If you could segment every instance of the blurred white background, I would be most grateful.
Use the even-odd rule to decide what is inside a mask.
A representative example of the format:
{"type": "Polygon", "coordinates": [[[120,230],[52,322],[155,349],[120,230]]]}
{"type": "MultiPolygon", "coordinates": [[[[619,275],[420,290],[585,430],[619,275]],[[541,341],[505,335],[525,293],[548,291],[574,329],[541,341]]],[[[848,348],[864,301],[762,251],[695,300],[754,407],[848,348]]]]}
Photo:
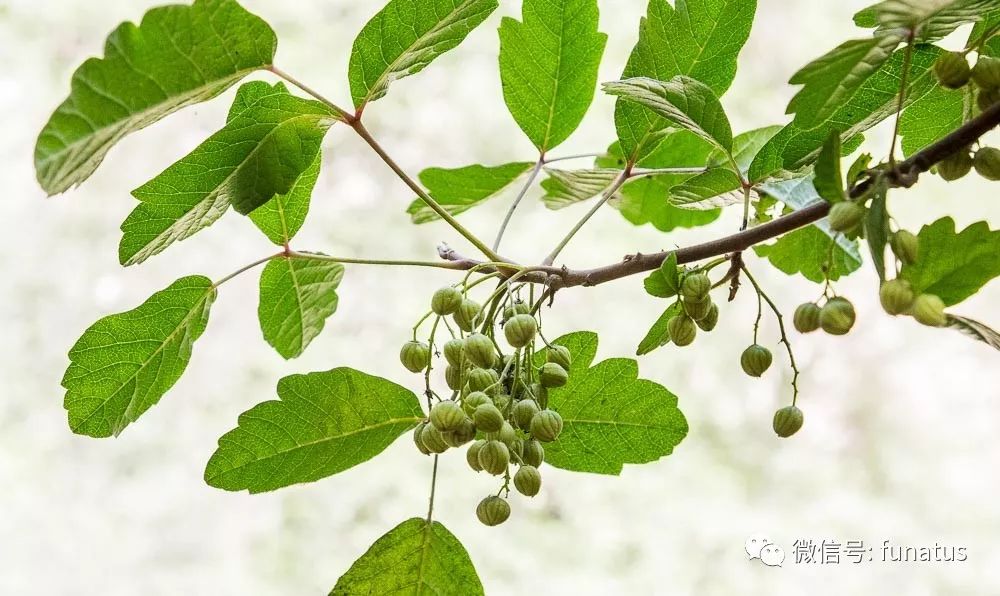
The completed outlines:
{"type": "MultiPolygon", "coordinates": [[[[118,226],[135,204],[128,194],[220,127],[232,92],[126,139],[81,189],[47,200],[34,181],[32,153],[36,133],[67,92],[70,74],[81,61],[100,52],[105,35],[124,19],[138,19],[153,0],[0,0],[0,177],[6,194],[0,263],[5,286],[0,326],[0,595],[325,594],[369,544],[400,521],[425,512],[430,461],[417,457],[407,437],[369,464],[317,483],[257,496],[219,492],[201,481],[205,462],[241,412],[273,396],[276,381],[289,374],[349,365],[414,386],[395,356],[433,289],[452,278],[443,271],[348,268],[338,313],[300,361],[284,362],[261,339],[256,320],[256,278],[250,274],[224,287],[186,374],[168,395],[116,441],[75,437],[66,426],[59,383],[72,342],[99,316],[129,309],[183,274],[222,275],[273,250],[262,235],[236,214],[141,266],[123,270],[117,263],[118,226]]],[[[807,424],[795,439],[780,442],[769,429],[772,411],[790,400],[787,372],[780,366],[758,381],[739,371],[738,356],[751,339],[755,302],[749,290],[724,309],[719,330],[685,351],[669,347],[640,360],[641,373],[675,391],[692,430],[672,456],[652,465],[627,468],[619,479],[544,469],[545,489],[536,500],[515,499],[512,519],[499,529],[484,528],[475,520],[474,505],[495,482],[469,473],[460,452],[443,459],[437,515],[466,545],[490,595],[542,591],[555,594],[975,594],[1000,593],[999,354],[958,334],[887,317],[877,305],[874,275],[867,267],[838,286],[860,309],[859,325],[848,337],[795,336],[807,424]],[[794,540],[863,540],[875,549],[873,563],[771,567],[746,561],[744,539],[761,531],[790,553],[794,540]],[[882,540],[897,546],[966,546],[969,560],[961,563],[881,563],[882,540]]],[[[502,9],[460,47],[417,76],[400,82],[366,113],[370,128],[406,169],[533,159],[532,151],[502,104],[496,65],[498,16],[519,13],[519,2],[503,2],[502,9]]],[[[464,246],[444,225],[413,227],[403,213],[411,194],[348,130],[333,129],[310,219],[296,247],[347,256],[434,258],[438,240],[464,246]]],[[[797,67],[855,34],[850,15],[867,1],[763,0],[732,91],[723,100],[737,131],[787,121],[783,111],[794,90],[785,83],[797,67]]],[[[346,65],[353,36],[382,2],[245,0],[245,5],[271,22],[279,34],[281,67],[347,105],[346,65]]],[[[565,291],[545,320],[550,335],[585,328],[601,332],[600,357],[629,356],[664,304],[647,296],[637,277],[589,290],[565,291]]],[[[631,226],[610,208],[595,220],[563,256],[576,267],[603,264],[630,252],[663,249],[727,233],[737,226],[736,213],[705,229],[667,234],[631,226]]],[[[982,218],[1000,227],[996,188],[973,177],[949,187],[928,175],[914,191],[894,194],[893,215],[911,230],[951,212],[961,227],[982,218]]],[[[581,208],[547,213],[535,193],[518,216],[506,250],[513,259],[537,259],[581,214],[581,208]]],[[[617,79],[634,39],[646,0],[603,0],[601,29],[610,35],[601,80],[617,79]]],[[[587,120],[559,154],[600,151],[613,139],[612,100],[599,95],[587,120]]],[[[821,291],[813,283],[783,275],[754,258],[750,265],[787,311],[821,291]]],[[[960,306],[962,313],[1000,327],[1000,283],[960,306]]],[[[471,229],[490,237],[507,199],[462,217],[471,229]]],[[[868,138],[877,155],[884,156],[889,140],[881,128],[868,138]]],[[[769,321],[762,337],[774,344],[777,331],[769,321]]]]}

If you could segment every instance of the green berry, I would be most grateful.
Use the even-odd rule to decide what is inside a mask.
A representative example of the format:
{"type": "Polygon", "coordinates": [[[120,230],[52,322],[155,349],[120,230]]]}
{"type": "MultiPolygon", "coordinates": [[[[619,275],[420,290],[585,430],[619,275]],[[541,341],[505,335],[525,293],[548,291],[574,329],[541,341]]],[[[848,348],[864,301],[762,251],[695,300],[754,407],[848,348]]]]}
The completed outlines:
{"type": "Polygon", "coordinates": [[[980,54],[978,58],[976,65],[972,68],[971,75],[972,80],[982,89],[993,89],[1000,88],[1000,58],[996,58],[980,54]]]}
{"type": "Polygon", "coordinates": [[[517,301],[505,308],[503,314],[503,320],[505,321],[509,320],[515,316],[523,314],[530,314],[531,310],[531,306],[525,302],[517,301]]]}
{"type": "Polygon", "coordinates": [[[704,300],[708,297],[712,286],[712,282],[706,273],[694,273],[686,276],[681,285],[681,295],[685,301],[699,302],[704,300]]]}
{"type": "Polygon", "coordinates": [[[477,326],[478,320],[482,312],[482,307],[476,302],[469,299],[464,299],[456,312],[452,315],[457,326],[464,331],[471,332],[477,326]]]}
{"type": "Polygon", "coordinates": [[[480,449],[478,455],[478,462],[483,470],[493,475],[499,475],[504,473],[507,469],[510,458],[509,449],[505,444],[497,440],[489,440],[480,449]]]}
{"type": "Polygon", "coordinates": [[[976,153],[974,160],[974,166],[978,174],[987,180],[996,181],[1000,180],[1000,149],[992,147],[982,147],[976,153]]]}
{"type": "Polygon", "coordinates": [[[973,159],[968,151],[963,150],[939,162],[936,167],[936,171],[939,176],[946,181],[955,181],[967,175],[971,170],[973,166],[973,159]]]}
{"type": "Polygon", "coordinates": [[[922,294],[914,300],[912,307],[912,314],[915,319],[922,324],[934,327],[944,327],[947,323],[947,316],[944,311],[945,307],[944,303],[938,296],[931,294],[922,294]]]}
{"type": "Polygon", "coordinates": [[[443,353],[448,364],[457,367],[464,366],[464,340],[460,339],[453,339],[445,342],[443,349],[443,353]]]}
{"type": "Polygon", "coordinates": [[[457,429],[468,417],[457,402],[448,400],[439,402],[432,407],[430,411],[430,423],[440,431],[451,431],[457,429]]]}
{"type": "Polygon", "coordinates": [[[518,402],[514,407],[512,413],[512,418],[519,428],[526,432],[530,431],[532,418],[540,411],[537,401],[530,399],[525,399],[518,402]]]}
{"type": "Polygon", "coordinates": [[[510,517],[510,507],[507,501],[497,496],[489,496],[481,501],[476,510],[478,519],[485,525],[490,526],[496,526],[505,522],[510,517]]]}
{"type": "Polygon", "coordinates": [[[671,339],[677,346],[682,347],[687,346],[694,342],[697,334],[697,327],[693,320],[685,314],[681,314],[670,319],[668,326],[668,330],[671,339]]]}
{"type": "Polygon", "coordinates": [[[466,412],[471,414],[473,412],[481,405],[493,404],[493,402],[487,394],[480,391],[468,393],[463,400],[463,407],[466,412]]]}
{"type": "Polygon", "coordinates": [[[719,309],[717,305],[712,303],[708,313],[703,318],[694,320],[698,327],[707,332],[714,330],[718,323],[719,319],[719,309]]]}
{"type": "Polygon", "coordinates": [[[564,386],[568,381],[568,372],[561,366],[551,362],[543,364],[539,372],[539,380],[543,388],[556,388],[564,386]]]}
{"type": "Polygon", "coordinates": [[[890,240],[890,245],[893,252],[900,262],[907,265],[912,265],[918,260],[919,252],[919,238],[907,230],[900,230],[891,235],[890,240]]]}
{"type": "Polygon", "coordinates": [[[482,466],[479,463],[479,453],[487,441],[483,440],[478,440],[470,445],[466,453],[467,464],[475,471],[478,472],[483,470],[482,466]]]}
{"type": "Polygon", "coordinates": [[[941,85],[950,89],[957,89],[966,85],[970,79],[972,73],[964,54],[957,52],[946,52],[941,55],[934,64],[933,69],[936,76],[941,85]]]}
{"type": "Polygon", "coordinates": [[[415,341],[411,341],[404,344],[400,351],[400,360],[406,369],[412,372],[417,373],[424,371],[430,365],[430,349],[428,345],[424,343],[415,341]]]}
{"type": "Polygon", "coordinates": [[[683,307],[684,311],[690,318],[696,322],[706,318],[714,305],[710,298],[706,298],[705,300],[699,301],[693,301],[687,300],[683,302],[683,307]]]}
{"type": "Polygon", "coordinates": [[[523,457],[525,442],[524,438],[518,437],[511,441],[508,445],[512,460],[523,461],[523,457]]]}
{"type": "Polygon", "coordinates": [[[500,410],[494,404],[486,404],[478,406],[475,410],[472,417],[475,424],[478,429],[484,432],[493,433],[499,431],[504,423],[504,419],[500,410]]]}
{"type": "Polygon", "coordinates": [[[445,287],[438,290],[433,294],[431,302],[431,310],[436,314],[442,316],[453,314],[459,309],[463,301],[463,296],[461,292],[455,288],[451,287],[445,287]]]}
{"type": "Polygon", "coordinates": [[[820,315],[820,324],[823,330],[828,333],[834,335],[844,335],[848,333],[854,325],[856,318],[855,310],[851,302],[844,298],[840,297],[836,297],[831,299],[822,307],[820,315]]]}
{"type": "Polygon", "coordinates": [[[888,314],[896,316],[908,312],[913,305],[915,298],[915,294],[910,283],[904,280],[897,279],[887,281],[881,285],[879,294],[881,303],[884,309],[888,314]]]}
{"type": "Polygon", "coordinates": [[[516,430],[510,423],[505,421],[501,427],[497,434],[497,439],[499,440],[509,447],[512,443],[518,439],[518,435],[516,430]]]}
{"type": "Polygon", "coordinates": [[[848,201],[835,204],[830,210],[829,217],[829,226],[835,231],[846,233],[855,230],[863,220],[866,213],[865,209],[862,205],[848,201]]]}
{"type": "Polygon", "coordinates": [[[821,308],[815,303],[808,302],[800,305],[796,310],[794,314],[793,321],[795,328],[801,333],[809,333],[815,331],[820,328],[821,308]]]}
{"type": "Polygon", "coordinates": [[[415,429],[413,435],[413,440],[417,448],[423,455],[428,455],[432,452],[424,445],[421,436],[425,427],[430,423],[424,421],[419,423],[415,429]]]}
{"type": "Polygon", "coordinates": [[[542,442],[551,442],[557,439],[563,428],[563,421],[560,415],[555,411],[546,409],[541,411],[534,416],[531,422],[530,429],[531,434],[538,440],[542,442]]]}
{"type": "Polygon", "coordinates": [[[778,436],[782,438],[786,438],[790,437],[799,431],[803,425],[804,419],[803,412],[798,408],[794,406],[788,406],[778,410],[775,414],[773,420],[773,429],[778,436]]]}
{"type": "Polygon", "coordinates": [[[758,344],[753,344],[744,351],[741,356],[741,365],[745,373],[753,377],[760,377],[768,370],[772,363],[773,357],[770,351],[766,348],[758,344]]]}
{"type": "Polygon", "coordinates": [[[1000,103],[1000,87],[995,88],[981,89],[980,90],[977,96],[977,105],[981,111],[986,111],[992,107],[997,103],[1000,103]]]}
{"type": "Polygon", "coordinates": [[[522,495],[530,497],[536,496],[540,492],[541,486],[541,476],[539,471],[536,467],[529,465],[522,465],[515,474],[513,479],[515,487],[522,495]]]}
{"type": "Polygon", "coordinates": [[[423,429],[420,435],[420,439],[425,447],[429,452],[437,454],[444,453],[449,447],[444,438],[442,433],[432,424],[427,424],[423,429]]]}
{"type": "Polygon", "coordinates": [[[467,377],[467,383],[470,391],[476,392],[477,391],[485,392],[499,383],[499,375],[492,369],[475,368],[468,372],[467,377]]]}
{"type": "Polygon", "coordinates": [[[458,391],[462,389],[463,383],[463,371],[460,366],[448,365],[445,370],[445,377],[447,386],[454,391],[458,391]]]}
{"type": "Polygon", "coordinates": [[[546,358],[547,362],[553,363],[557,364],[567,370],[570,369],[572,362],[572,355],[570,351],[567,347],[559,345],[553,345],[548,347],[546,354],[546,358]]]}
{"type": "Polygon", "coordinates": [[[494,345],[492,340],[484,334],[478,333],[474,333],[465,338],[465,358],[473,365],[482,368],[492,368],[496,360],[496,354],[494,345]]]}
{"type": "Polygon", "coordinates": [[[515,348],[521,348],[526,346],[534,340],[538,328],[537,323],[534,317],[528,314],[518,314],[506,322],[504,326],[504,333],[507,340],[510,345],[515,348]]]}
{"type": "Polygon", "coordinates": [[[473,440],[476,435],[476,429],[471,419],[465,418],[461,424],[454,430],[442,433],[444,440],[451,447],[459,447],[473,440]]]}
{"type": "Polygon", "coordinates": [[[537,467],[541,466],[544,460],[544,447],[538,440],[530,439],[524,442],[522,455],[521,456],[522,460],[525,464],[537,467]]]}

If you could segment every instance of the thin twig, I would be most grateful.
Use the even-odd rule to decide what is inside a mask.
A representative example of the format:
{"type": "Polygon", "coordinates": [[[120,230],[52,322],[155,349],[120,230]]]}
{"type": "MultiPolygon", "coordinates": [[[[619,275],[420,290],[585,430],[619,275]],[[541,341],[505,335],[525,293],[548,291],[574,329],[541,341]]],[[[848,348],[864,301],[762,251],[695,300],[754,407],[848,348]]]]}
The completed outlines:
{"type": "MultiPolygon", "coordinates": [[[[775,315],[778,323],[781,337],[781,341],[785,346],[789,358],[790,366],[793,372],[793,376],[791,384],[793,389],[793,395],[792,406],[796,405],[797,399],[799,393],[798,380],[800,373],[796,363],[793,350],[785,328],[783,316],[776,304],[763,290],[757,281],[752,275],[745,265],[742,268],[744,274],[756,290],[758,297],[758,301],[762,298],[769,306],[775,315]]],[[[755,344],[757,330],[755,325],[755,344]]],[[[760,316],[758,315],[758,325],[760,316]]]]}
{"type": "Polygon", "coordinates": [[[544,266],[552,265],[557,257],[573,238],[584,226],[614,195],[625,183],[630,177],[630,170],[627,169],[618,176],[610,187],[606,190],[601,198],[591,209],[569,232],[543,261],[544,266]]]}
{"type": "Polygon", "coordinates": [[[543,154],[539,158],[528,179],[515,199],[509,208],[502,222],[492,247],[493,251],[498,251],[501,241],[512,218],[519,205],[530,189],[537,178],[546,162],[543,154]]]}

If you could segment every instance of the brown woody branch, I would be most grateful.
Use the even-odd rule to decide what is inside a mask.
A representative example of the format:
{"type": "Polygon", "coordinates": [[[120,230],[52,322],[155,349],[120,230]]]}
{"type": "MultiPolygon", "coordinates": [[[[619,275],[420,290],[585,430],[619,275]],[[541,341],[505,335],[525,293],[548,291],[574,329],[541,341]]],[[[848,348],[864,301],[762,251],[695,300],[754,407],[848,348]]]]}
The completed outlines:
{"type": "MultiPolygon", "coordinates": [[[[592,286],[657,269],[669,254],[676,253],[679,265],[746,250],[755,245],[814,223],[826,216],[831,208],[828,203],[822,201],[756,227],[716,240],[671,251],[630,255],[620,262],[594,269],[578,270],[561,267],[533,267],[533,272],[521,277],[519,281],[543,284],[555,289],[582,286],[592,286]]],[[[919,176],[941,161],[967,148],[987,132],[1000,125],[1000,102],[940,140],[899,163],[885,176],[891,187],[909,188],[915,184],[919,176]]],[[[444,244],[439,250],[440,258],[459,263],[458,268],[471,269],[482,262],[463,257],[444,244]]],[[[870,177],[858,183],[850,192],[852,197],[859,197],[869,189],[874,180],[870,177]]]]}

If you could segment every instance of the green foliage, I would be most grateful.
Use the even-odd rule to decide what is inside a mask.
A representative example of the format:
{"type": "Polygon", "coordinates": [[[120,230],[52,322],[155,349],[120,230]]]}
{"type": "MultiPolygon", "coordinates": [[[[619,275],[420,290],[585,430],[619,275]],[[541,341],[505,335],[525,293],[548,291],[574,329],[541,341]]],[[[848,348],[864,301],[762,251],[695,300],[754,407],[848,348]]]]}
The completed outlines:
{"type": "Polygon", "coordinates": [[[841,171],[841,158],[842,152],[841,139],[838,131],[833,130],[818,155],[814,170],[815,174],[813,184],[819,196],[830,204],[834,204],[845,201],[847,197],[844,187],[844,180],[841,171]]]}
{"type": "Polygon", "coordinates": [[[944,38],[963,24],[980,20],[987,12],[1000,9],[1000,3],[995,0],[884,0],[862,11],[855,16],[855,23],[863,27],[878,27],[876,35],[901,30],[913,30],[917,41],[932,41],[944,38]]]}
{"type": "Polygon", "coordinates": [[[306,169],[287,193],[277,196],[249,214],[251,221],[275,244],[281,246],[291,241],[302,227],[308,214],[312,194],[319,176],[323,153],[318,152],[313,164],[306,169]]]}
{"type": "Polygon", "coordinates": [[[570,171],[551,168],[547,168],[546,172],[549,177],[541,183],[545,193],[542,200],[549,209],[558,210],[600,195],[609,188],[622,173],[620,170],[603,168],[570,171]]]}
{"type": "Polygon", "coordinates": [[[477,596],[485,593],[467,552],[458,540],[442,524],[418,518],[412,518],[402,523],[380,538],[351,567],[339,580],[331,592],[330,596],[344,596],[382,594],[419,594],[430,593],[443,596],[477,596]]]}
{"type": "Polygon", "coordinates": [[[133,310],[103,318],[90,327],[69,351],[70,364],[61,382],[66,391],[64,406],[68,412],[70,428],[77,433],[99,438],[117,435],[157,402],[179,380],[191,357],[193,344],[205,330],[216,290],[210,279],[199,276],[181,278],[133,310]]]}
{"type": "Polygon", "coordinates": [[[579,125],[593,100],[601,58],[608,36],[598,32],[598,0],[524,0],[523,5],[523,23],[504,17],[499,31],[501,43],[499,61],[504,96],[508,107],[515,120],[531,141],[543,154],[565,141],[579,125]]]}
{"type": "Polygon", "coordinates": [[[419,72],[444,53],[456,47],[498,7],[498,0],[391,0],[365,26],[354,41],[348,75],[354,106],[360,111],[369,103],[384,96],[392,82],[419,72]]]}
{"type": "Polygon", "coordinates": [[[299,483],[312,482],[338,473],[369,460],[380,453],[401,435],[415,426],[423,417],[417,397],[409,390],[387,380],[347,368],[338,368],[328,371],[286,377],[278,383],[277,393],[280,399],[259,404],[239,417],[238,427],[221,437],[218,448],[209,461],[205,471],[205,480],[211,486],[230,491],[266,492],[299,483]]]}
{"type": "Polygon", "coordinates": [[[322,332],[326,319],[336,311],[338,300],[336,291],[343,277],[344,265],[317,258],[284,257],[271,260],[263,270],[260,281],[260,300],[258,315],[265,340],[270,344],[287,360],[301,355],[312,340],[322,332]]]}
{"type": "MultiPolygon", "coordinates": [[[[598,343],[597,335],[590,332],[576,332],[557,339],[553,343],[567,347],[572,355],[569,384],[561,388],[550,390],[550,406],[561,414],[565,426],[559,440],[546,446],[546,462],[556,467],[574,471],[616,475],[621,473],[624,464],[648,463],[669,455],[687,434],[687,422],[677,406],[677,398],[665,388],[651,381],[639,379],[636,361],[628,359],[609,359],[592,366],[598,343]]],[[[536,359],[538,364],[545,361],[543,351],[536,359]]]]}
{"type": "MultiPolygon", "coordinates": [[[[458,215],[498,195],[531,168],[534,164],[527,162],[517,162],[496,166],[472,165],[454,169],[432,168],[423,170],[420,174],[420,181],[426,187],[433,198],[451,214],[458,215]]],[[[412,202],[407,211],[411,216],[414,223],[421,224],[435,221],[441,218],[422,200],[418,199],[412,202]]]]}
{"type": "Polygon", "coordinates": [[[968,108],[972,103],[970,87],[954,90],[939,86],[915,102],[903,112],[900,123],[903,153],[908,156],[942,138],[963,123],[968,108]]]}
{"type": "Polygon", "coordinates": [[[741,184],[739,176],[729,167],[713,167],[693,177],[670,189],[668,200],[675,206],[686,209],[705,210],[711,210],[743,202],[743,193],[739,191],[741,184]]]}
{"type": "Polygon", "coordinates": [[[911,265],[904,265],[899,276],[911,283],[915,292],[934,294],[941,298],[947,306],[958,304],[974,294],[983,286],[1000,274],[1000,231],[991,229],[986,222],[976,222],[958,233],[952,217],[944,217],[922,228],[918,234],[920,245],[918,261],[911,265]]]}
{"type": "Polygon", "coordinates": [[[682,313],[683,309],[680,302],[676,302],[670,305],[653,325],[647,334],[641,341],[636,352],[637,357],[649,354],[657,349],[666,345],[670,342],[671,338],[669,330],[669,324],[672,319],[682,313]]]}
{"type": "Polygon", "coordinates": [[[74,73],[70,95],[55,112],[39,136],[35,151],[35,164],[39,183],[48,194],[57,194],[83,182],[95,171],[113,145],[129,134],[150,125],[180,109],[213,98],[247,75],[271,64],[277,47],[276,37],[268,25],[232,0],[196,0],[191,6],[175,5],[153,9],[146,14],[139,26],[125,22],[107,38],[104,57],[89,59],[74,73]]]}
{"type": "Polygon", "coordinates": [[[773,266],[789,275],[800,274],[807,279],[816,283],[823,283],[828,275],[830,280],[835,281],[858,270],[863,263],[855,241],[843,240],[834,241],[825,231],[815,225],[810,225],[781,236],[775,243],[758,245],[753,248],[757,255],[768,259],[773,266]],[[823,269],[828,257],[830,258],[830,266],[828,272],[823,269]]]}

